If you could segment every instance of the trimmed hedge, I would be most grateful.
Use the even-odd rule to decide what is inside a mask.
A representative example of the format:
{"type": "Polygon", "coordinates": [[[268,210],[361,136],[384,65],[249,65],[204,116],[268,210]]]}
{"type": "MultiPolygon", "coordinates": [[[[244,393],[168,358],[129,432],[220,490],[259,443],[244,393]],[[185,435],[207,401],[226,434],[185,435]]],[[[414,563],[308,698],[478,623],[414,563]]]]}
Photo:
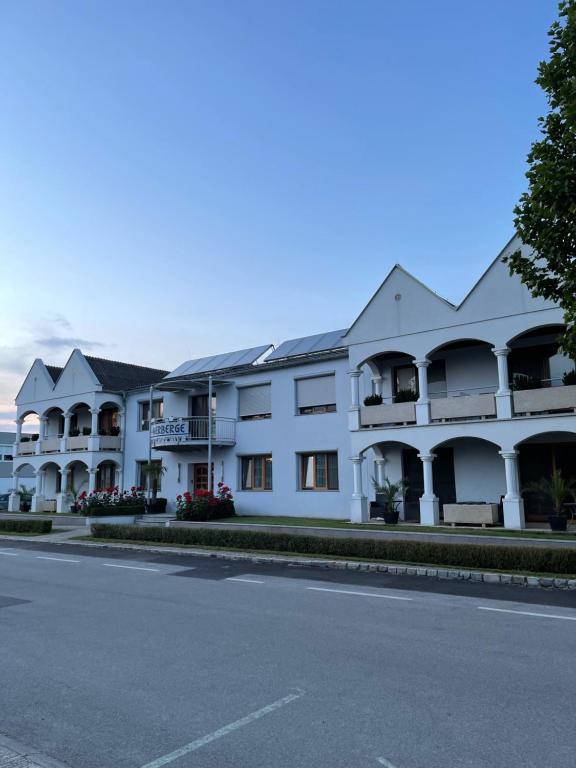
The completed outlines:
{"type": "Polygon", "coordinates": [[[32,533],[45,534],[50,533],[52,529],[52,520],[36,520],[2,519],[0,522],[0,532],[32,533]]]}
{"type": "Polygon", "coordinates": [[[92,534],[97,538],[122,539],[143,542],[183,545],[197,545],[252,550],[265,550],[283,553],[313,554],[329,558],[334,556],[408,563],[429,564],[475,570],[483,569],[540,573],[576,574],[576,547],[550,548],[540,547],[446,543],[399,540],[333,538],[312,536],[239,530],[166,527],[147,527],[97,524],[92,526],[92,534]]]}

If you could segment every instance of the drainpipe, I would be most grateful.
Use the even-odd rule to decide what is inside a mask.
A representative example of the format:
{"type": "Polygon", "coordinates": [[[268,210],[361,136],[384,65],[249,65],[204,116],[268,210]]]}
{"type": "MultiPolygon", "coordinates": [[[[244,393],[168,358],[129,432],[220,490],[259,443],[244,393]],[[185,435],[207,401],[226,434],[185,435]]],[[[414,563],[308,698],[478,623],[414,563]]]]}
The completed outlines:
{"type": "MultiPolygon", "coordinates": [[[[152,455],[151,432],[152,424],[153,402],[154,385],[151,385],[149,391],[149,429],[148,464],[150,469],[152,461],[152,455]]],[[[148,511],[150,511],[151,497],[151,487],[152,479],[150,471],[147,474],[147,505],[148,511]]]]}
{"type": "Polygon", "coordinates": [[[212,492],[214,487],[213,483],[212,466],[212,405],[213,383],[211,374],[208,378],[208,490],[212,492]]]}

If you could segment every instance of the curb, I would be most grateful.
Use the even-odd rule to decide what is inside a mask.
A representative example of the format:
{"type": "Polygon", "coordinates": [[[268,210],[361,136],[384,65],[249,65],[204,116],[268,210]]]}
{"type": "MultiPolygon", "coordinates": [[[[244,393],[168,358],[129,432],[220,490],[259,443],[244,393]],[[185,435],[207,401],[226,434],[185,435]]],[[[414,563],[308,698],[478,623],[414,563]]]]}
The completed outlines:
{"type": "MultiPolygon", "coordinates": [[[[232,552],[191,548],[161,547],[122,543],[116,544],[108,542],[104,543],[78,541],[68,540],[41,543],[59,546],[70,544],[77,546],[116,550],[148,552],[154,554],[191,555],[198,557],[262,564],[285,564],[293,567],[343,570],[434,578],[440,580],[455,580],[536,588],[576,590],[576,579],[534,576],[511,573],[499,573],[408,565],[397,563],[383,563],[298,557],[283,555],[258,554],[254,552],[232,552]]],[[[3,540],[22,541],[21,537],[2,536],[3,540]]]]}

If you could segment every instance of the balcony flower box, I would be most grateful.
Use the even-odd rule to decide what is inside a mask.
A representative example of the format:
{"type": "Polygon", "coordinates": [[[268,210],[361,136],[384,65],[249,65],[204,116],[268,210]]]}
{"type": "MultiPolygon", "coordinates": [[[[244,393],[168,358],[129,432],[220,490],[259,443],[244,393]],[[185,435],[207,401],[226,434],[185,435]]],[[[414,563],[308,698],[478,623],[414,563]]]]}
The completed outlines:
{"type": "Polygon", "coordinates": [[[401,402],[384,405],[372,405],[362,407],[360,412],[361,426],[372,426],[388,424],[397,424],[414,423],[416,420],[414,402],[401,402]]]}
{"type": "Polygon", "coordinates": [[[469,418],[483,418],[496,416],[496,411],[495,398],[493,394],[478,394],[474,395],[466,395],[432,399],[430,405],[432,420],[439,420],[469,418]]]}
{"type": "Polygon", "coordinates": [[[522,414],[541,413],[565,410],[572,410],[576,411],[576,385],[565,385],[565,386],[520,390],[514,391],[513,396],[514,410],[515,414],[522,414]]]}

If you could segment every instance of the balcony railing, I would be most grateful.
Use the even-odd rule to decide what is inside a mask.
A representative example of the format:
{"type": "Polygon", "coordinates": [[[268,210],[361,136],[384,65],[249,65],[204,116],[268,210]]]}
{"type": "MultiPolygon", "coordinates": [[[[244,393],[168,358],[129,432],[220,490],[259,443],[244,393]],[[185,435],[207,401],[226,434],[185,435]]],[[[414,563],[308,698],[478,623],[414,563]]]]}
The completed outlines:
{"type": "Polygon", "coordinates": [[[496,417],[496,406],[494,394],[463,394],[459,396],[451,396],[442,398],[432,399],[430,403],[430,417],[432,421],[461,420],[465,419],[492,418],[496,417]]]}
{"type": "Polygon", "coordinates": [[[151,426],[150,438],[153,449],[174,450],[208,444],[210,429],[211,442],[215,445],[223,446],[235,444],[235,430],[236,422],[234,418],[216,417],[189,417],[185,418],[178,418],[154,420],[151,426]]]}
{"type": "Polygon", "coordinates": [[[416,422],[415,406],[415,402],[403,402],[401,403],[396,403],[365,406],[361,408],[360,417],[360,422],[362,427],[379,425],[390,425],[411,424],[416,422]]]}
{"type": "Polygon", "coordinates": [[[91,450],[96,451],[120,451],[122,444],[120,436],[104,435],[91,436],[87,435],[70,436],[66,438],[58,436],[49,436],[41,440],[31,440],[21,441],[16,444],[16,456],[27,456],[37,454],[59,453],[91,450]]]}
{"type": "Polygon", "coordinates": [[[534,389],[518,390],[513,392],[514,415],[527,414],[525,415],[547,413],[559,411],[576,411],[576,385],[568,385],[566,386],[553,386],[534,389]]]}

